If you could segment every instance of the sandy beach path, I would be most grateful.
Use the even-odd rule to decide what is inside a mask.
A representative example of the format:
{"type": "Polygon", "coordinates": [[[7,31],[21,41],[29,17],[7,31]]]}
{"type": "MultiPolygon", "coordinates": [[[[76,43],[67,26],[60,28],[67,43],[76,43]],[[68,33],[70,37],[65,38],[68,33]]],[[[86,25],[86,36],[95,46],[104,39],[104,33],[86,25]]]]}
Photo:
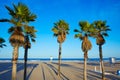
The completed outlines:
{"type": "MultiPolygon", "coordinates": [[[[27,80],[58,80],[57,71],[58,66],[57,62],[52,62],[54,63],[48,62],[28,62],[27,67],[27,80]]],[[[61,80],[82,80],[83,78],[83,63],[77,62],[62,62],[61,65],[61,80]]],[[[101,72],[100,74],[99,69],[100,67],[98,63],[88,63],[87,70],[87,76],[88,80],[101,80],[101,72]],[[96,71],[94,70],[95,68],[96,66],[96,71]]],[[[107,79],[108,80],[120,80],[120,76],[116,75],[116,70],[119,70],[120,68],[120,63],[116,64],[112,66],[107,63],[105,63],[105,74],[106,72],[105,76],[107,79]]],[[[12,64],[9,62],[0,62],[0,80],[11,80],[11,72],[12,64]]],[[[21,62],[17,64],[17,80],[23,80],[24,67],[23,62],[21,62]]]]}
{"type": "MultiPolygon", "coordinates": [[[[65,62],[61,64],[61,76],[62,78],[60,79],[65,80],[82,80],[83,78],[83,63],[69,62],[65,62]]],[[[88,64],[87,71],[87,76],[88,80],[101,80],[101,75],[100,70],[99,72],[100,67],[97,62],[97,65],[94,65],[91,63],[92,64],[88,64]],[[94,70],[95,66],[96,66],[97,70],[96,71],[94,70]]],[[[111,74],[114,72],[119,69],[120,69],[118,66],[120,65],[116,65],[112,67],[112,70],[110,65],[108,66],[105,65],[105,70],[106,68],[105,75],[106,79],[109,80],[120,80],[120,76],[119,76],[115,74],[111,74]],[[111,71],[111,73],[109,72],[107,71],[111,71]]],[[[56,68],[56,70],[58,66],[57,63],[45,63],[52,68],[56,68]]]]}
{"type": "MultiPolygon", "coordinates": [[[[57,79],[57,75],[52,69],[51,71],[51,67],[50,69],[45,63],[39,62],[41,63],[31,63],[33,64],[29,63],[28,62],[27,71],[27,80],[50,80],[48,79],[53,80],[59,80],[57,79]]],[[[23,70],[19,71],[18,70],[17,77],[18,75],[17,80],[21,80],[21,77],[23,80],[23,70]]]]}

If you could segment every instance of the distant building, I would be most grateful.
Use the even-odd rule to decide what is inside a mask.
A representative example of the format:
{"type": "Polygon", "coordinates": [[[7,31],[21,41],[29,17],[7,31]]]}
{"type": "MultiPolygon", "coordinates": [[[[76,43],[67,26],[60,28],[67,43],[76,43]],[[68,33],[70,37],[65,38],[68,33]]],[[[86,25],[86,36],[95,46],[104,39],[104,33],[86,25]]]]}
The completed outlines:
{"type": "Polygon", "coordinates": [[[54,57],[50,56],[50,62],[52,62],[53,58],[54,57]]]}
{"type": "Polygon", "coordinates": [[[109,61],[110,59],[110,64],[114,64],[116,61],[115,57],[110,57],[109,61]]]}

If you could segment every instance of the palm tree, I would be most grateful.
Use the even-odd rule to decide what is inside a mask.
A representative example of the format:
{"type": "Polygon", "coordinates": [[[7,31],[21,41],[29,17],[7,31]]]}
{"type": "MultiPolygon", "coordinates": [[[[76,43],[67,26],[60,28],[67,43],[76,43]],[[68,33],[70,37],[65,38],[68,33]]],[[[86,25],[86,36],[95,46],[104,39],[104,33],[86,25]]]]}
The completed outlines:
{"type": "Polygon", "coordinates": [[[30,39],[31,39],[32,42],[35,42],[35,39],[34,38],[36,38],[35,32],[37,31],[34,28],[33,26],[25,26],[25,34],[26,36],[25,36],[25,44],[24,44],[24,48],[25,48],[25,54],[24,54],[24,80],[26,80],[26,70],[27,70],[27,54],[28,54],[28,49],[30,49],[31,47],[30,39]],[[31,38],[29,39],[29,38],[31,38]]]}
{"type": "Polygon", "coordinates": [[[5,40],[4,39],[0,37],[0,48],[4,48],[2,47],[7,45],[4,44],[5,40]]]}
{"type": "Polygon", "coordinates": [[[54,27],[52,29],[53,33],[54,31],[54,36],[57,37],[57,41],[59,44],[59,52],[58,61],[59,59],[58,64],[58,76],[60,80],[60,71],[61,57],[62,48],[62,44],[65,40],[66,39],[66,35],[67,35],[69,30],[69,26],[68,23],[67,23],[63,20],[59,20],[58,22],[54,23],[54,27]]]}
{"type": "MultiPolygon", "coordinates": [[[[19,45],[16,50],[13,51],[17,53],[13,53],[13,58],[14,56],[14,55],[18,55],[18,52],[19,47],[20,47],[21,45],[22,47],[25,42],[24,41],[28,41],[28,42],[25,43],[30,43],[29,42],[29,39],[27,37],[28,37],[30,37],[32,41],[36,41],[34,39],[35,37],[34,32],[36,32],[36,30],[34,30],[34,27],[29,28],[23,27],[26,26],[28,22],[33,21],[34,21],[34,20],[36,17],[36,15],[32,14],[26,5],[22,3],[18,3],[18,5],[13,4],[13,9],[7,6],[5,6],[12,18],[10,19],[0,19],[0,22],[9,22],[13,24],[14,24],[15,27],[11,27],[9,30],[9,33],[13,33],[12,34],[10,38],[10,41],[13,47],[16,47],[13,45],[17,44],[19,45]],[[25,40],[24,39],[23,31],[24,29],[25,39],[25,40]],[[18,38],[17,36],[18,34],[18,38]],[[26,37],[26,35],[28,36],[26,37]],[[30,30],[32,31],[29,31],[30,30]]],[[[12,80],[16,80],[16,71],[13,71],[12,69],[12,80]]],[[[27,49],[25,45],[24,44],[25,50],[25,54],[26,56],[27,49]]],[[[18,56],[17,57],[16,59],[15,57],[16,63],[17,61],[18,56]]],[[[15,65],[14,64],[13,62],[13,65],[14,66],[17,66],[15,65]]],[[[29,47],[27,44],[28,48],[29,48],[29,47]]]]}
{"type": "Polygon", "coordinates": [[[24,10],[20,12],[23,13],[18,15],[22,17],[22,23],[24,28],[25,40],[24,49],[25,47],[24,61],[24,80],[26,80],[26,72],[27,68],[26,70],[27,66],[27,59],[28,49],[30,49],[31,45],[29,38],[30,38],[32,42],[35,42],[35,39],[34,38],[36,37],[35,33],[36,31],[33,26],[28,26],[28,23],[32,21],[35,21],[36,15],[30,12],[29,8],[24,4],[18,4],[21,5],[20,9],[21,7],[20,11],[21,9],[24,10]],[[24,11],[25,9],[25,13],[24,11]]]}
{"type": "MultiPolygon", "coordinates": [[[[26,64],[27,56],[26,58],[27,54],[27,51],[29,47],[30,49],[29,37],[30,37],[32,41],[36,41],[34,40],[35,36],[33,33],[37,31],[34,30],[34,27],[28,28],[24,27],[26,26],[27,26],[27,23],[31,21],[36,21],[34,20],[36,17],[36,15],[32,14],[26,5],[22,3],[18,3],[18,5],[13,4],[14,9],[9,8],[11,7],[5,6],[6,8],[9,12],[9,14],[13,17],[9,20],[10,19],[1,19],[0,22],[8,22],[12,23],[16,26],[18,27],[22,27],[24,28],[21,28],[22,31],[19,30],[15,31],[14,31],[14,35],[15,33],[18,34],[16,32],[20,31],[21,35],[24,30],[25,38],[25,43],[27,43],[27,47],[26,48],[26,44],[24,44],[25,50],[25,56],[24,54],[25,58],[25,66],[26,64]],[[32,31],[29,31],[30,30],[32,31]]],[[[24,69],[25,69],[24,75],[25,73],[24,77],[24,80],[25,80],[26,74],[26,65],[24,69]]],[[[12,31],[15,30],[13,27],[10,29],[12,31]]],[[[14,80],[13,77],[12,80],[14,80]]]]}
{"type": "Polygon", "coordinates": [[[105,42],[105,41],[104,37],[107,36],[108,36],[107,31],[110,31],[110,29],[108,25],[106,25],[106,21],[102,21],[98,20],[100,21],[96,21],[94,22],[95,28],[95,34],[94,32],[95,36],[94,36],[96,39],[96,43],[99,47],[99,54],[101,67],[102,73],[102,79],[105,80],[104,68],[103,59],[102,50],[102,46],[105,42]]]}
{"type": "Polygon", "coordinates": [[[9,33],[13,34],[11,35],[9,40],[11,44],[13,47],[13,51],[12,64],[13,62],[12,71],[12,80],[16,80],[16,75],[17,65],[18,55],[19,51],[18,53],[19,49],[20,48],[18,47],[23,46],[24,42],[24,35],[23,35],[21,27],[12,27],[9,29],[9,33]]]}
{"type": "Polygon", "coordinates": [[[26,7],[27,6],[21,3],[18,3],[18,5],[13,4],[13,9],[7,6],[5,6],[9,13],[11,17],[11,19],[1,19],[0,22],[9,22],[13,24],[14,26],[15,27],[11,27],[8,32],[13,34],[11,35],[9,40],[14,49],[13,53],[13,57],[12,62],[13,63],[12,70],[12,80],[16,80],[16,72],[17,66],[16,68],[17,64],[16,66],[17,62],[18,56],[19,47],[24,45],[24,41],[26,40],[24,40],[23,27],[22,29],[23,24],[22,24],[24,20],[24,16],[26,15],[28,11],[26,7]]]}
{"type": "Polygon", "coordinates": [[[84,53],[84,69],[83,74],[84,72],[83,76],[83,80],[87,80],[87,70],[86,72],[87,65],[88,51],[89,50],[92,48],[92,45],[88,38],[88,36],[89,38],[92,31],[93,31],[93,27],[91,23],[90,25],[89,23],[85,21],[81,21],[80,23],[79,21],[80,30],[75,29],[74,32],[77,32],[77,34],[75,34],[75,38],[80,38],[78,39],[82,40],[82,45],[81,46],[82,50],[84,53]]]}

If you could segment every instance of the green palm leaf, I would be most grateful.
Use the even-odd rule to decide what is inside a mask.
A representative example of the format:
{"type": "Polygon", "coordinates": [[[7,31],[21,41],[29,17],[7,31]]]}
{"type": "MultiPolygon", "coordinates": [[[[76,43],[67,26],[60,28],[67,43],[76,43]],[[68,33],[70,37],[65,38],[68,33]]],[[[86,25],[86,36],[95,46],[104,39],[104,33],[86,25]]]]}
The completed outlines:
{"type": "Polygon", "coordinates": [[[13,16],[15,15],[15,14],[14,10],[7,6],[4,7],[9,11],[9,14],[13,16]]]}
{"type": "Polygon", "coordinates": [[[66,34],[69,34],[69,27],[68,23],[67,23],[63,20],[59,20],[58,22],[54,23],[54,28],[53,26],[52,31],[55,33],[53,35],[59,38],[58,39],[57,41],[60,43],[64,42],[64,41],[66,38],[66,34]]]}

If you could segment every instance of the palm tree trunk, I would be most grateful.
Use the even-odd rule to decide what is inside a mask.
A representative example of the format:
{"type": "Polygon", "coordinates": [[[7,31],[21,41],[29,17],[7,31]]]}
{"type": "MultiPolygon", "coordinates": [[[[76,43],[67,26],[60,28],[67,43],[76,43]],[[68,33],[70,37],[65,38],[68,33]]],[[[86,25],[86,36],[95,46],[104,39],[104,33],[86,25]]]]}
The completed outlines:
{"type": "Polygon", "coordinates": [[[29,39],[28,34],[25,39],[26,39],[26,43],[25,41],[26,44],[25,47],[24,60],[24,80],[26,80],[27,68],[27,63],[28,51],[28,45],[29,39]]]}
{"type": "Polygon", "coordinates": [[[28,50],[28,46],[25,47],[24,60],[24,80],[26,80],[26,76],[27,68],[27,60],[28,50]]]}
{"type": "Polygon", "coordinates": [[[60,70],[61,60],[61,55],[62,47],[62,43],[59,43],[59,50],[58,63],[58,76],[59,80],[60,80],[60,72],[61,68],[60,70]]]}
{"type": "Polygon", "coordinates": [[[84,52],[84,69],[83,74],[84,72],[83,76],[83,80],[87,80],[87,52],[84,52]]]}
{"type": "Polygon", "coordinates": [[[102,50],[102,45],[99,45],[99,51],[100,61],[102,73],[102,80],[105,80],[104,67],[103,61],[102,50]]]}
{"type": "Polygon", "coordinates": [[[18,55],[18,51],[19,47],[17,44],[14,48],[13,54],[12,65],[12,80],[16,80],[17,65],[18,55]]]}

